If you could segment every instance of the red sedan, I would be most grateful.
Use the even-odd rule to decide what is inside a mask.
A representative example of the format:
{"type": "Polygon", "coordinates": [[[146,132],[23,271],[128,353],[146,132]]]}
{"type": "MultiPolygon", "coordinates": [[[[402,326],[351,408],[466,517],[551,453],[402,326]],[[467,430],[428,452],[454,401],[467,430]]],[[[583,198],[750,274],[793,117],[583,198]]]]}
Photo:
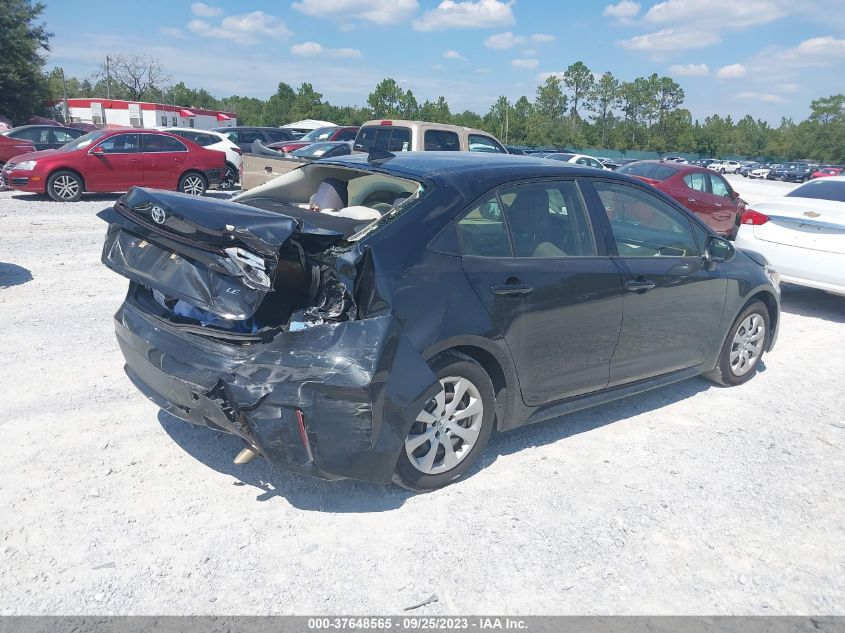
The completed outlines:
{"type": "Polygon", "coordinates": [[[282,141],[268,145],[268,147],[284,152],[290,152],[307,146],[317,142],[332,141],[352,141],[356,138],[359,127],[355,126],[333,126],[320,128],[313,130],[299,139],[291,141],[282,141]]]}
{"type": "Polygon", "coordinates": [[[175,190],[194,195],[202,195],[210,185],[219,184],[225,169],[225,153],[204,148],[186,139],[161,131],[138,129],[121,129],[91,132],[58,149],[23,154],[6,163],[3,169],[3,180],[13,189],[26,192],[47,194],[55,201],[76,201],[86,192],[122,192],[136,186],[175,190]]]}
{"type": "Polygon", "coordinates": [[[731,239],[735,237],[746,204],[732,188],[724,177],[706,168],[665,161],[638,161],[619,168],[617,172],[635,177],[651,185],[669,195],[698,216],[718,233],[731,239]]]}
{"type": "Polygon", "coordinates": [[[36,150],[34,144],[31,140],[14,138],[0,134],[0,166],[7,162],[16,156],[36,150]]]}
{"type": "Polygon", "coordinates": [[[826,167],[818,170],[811,175],[812,179],[844,175],[843,174],[843,168],[839,167],[826,167]]]}

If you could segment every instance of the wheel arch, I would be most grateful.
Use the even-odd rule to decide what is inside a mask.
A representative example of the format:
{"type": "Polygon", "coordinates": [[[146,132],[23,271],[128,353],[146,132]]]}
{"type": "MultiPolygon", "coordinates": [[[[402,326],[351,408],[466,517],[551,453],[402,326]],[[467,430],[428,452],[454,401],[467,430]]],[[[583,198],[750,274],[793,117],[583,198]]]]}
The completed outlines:
{"type": "Polygon", "coordinates": [[[768,335],[769,339],[767,343],[767,351],[770,350],[774,339],[774,334],[777,330],[779,315],[778,303],[776,297],[770,292],[766,290],[759,290],[750,296],[740,309],[738,314],[744,310],[752,303],[758,300],[763,302],[767,309],[769,317],[769,331],[768,335]]]}
{"type": "Polygon", "coordinates": [[[487,340],[480,337],[461,338],[443,341],[427,350],[423,357],[426,361],[430,361],[433,357],[444,352],[453,351],[459,352],[468,356],[480,364],[491,379],[495,393],[496,428],[500,428],[504,418],[512,412],[513,400],[519,392],[519,388],[512,362],[503,352],[487,340]]]}
{"type": "Polygon", "coordinates": [[[51,169],[45,179],[45,192],[47,191],[47,187],[50,180],[56,173],[64,171],[70,172],[76,175],[80,180],[82,184],[82,190],[83,192],[87,191],[86,182],[84,175],[77,169],[71,167],[62,166],[51,169]]]}

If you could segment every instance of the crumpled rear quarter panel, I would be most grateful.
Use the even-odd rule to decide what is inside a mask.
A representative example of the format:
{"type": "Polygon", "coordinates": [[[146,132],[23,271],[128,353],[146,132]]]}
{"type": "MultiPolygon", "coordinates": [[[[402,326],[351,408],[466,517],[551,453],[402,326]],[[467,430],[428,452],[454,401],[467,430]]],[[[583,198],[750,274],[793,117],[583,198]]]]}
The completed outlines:
{"type": "Polygon", "coordinates": [[[268,343],[233,345],[181,332],[136,308],[130,295],[116,315],[116,333],[126,360],[127,373],[146,395],[178,417],[240,435],[257,446],[266,457],[286,468],[328,478],[347,477],[371,481],[389,481],[405,437],[420,408],[439,389],[436,378],[391,315],[312,327],[303,331],[282,333],[268,343]],[[295,410],[302,410],[313,458],[310,462],[301,440],[295,410]]]}

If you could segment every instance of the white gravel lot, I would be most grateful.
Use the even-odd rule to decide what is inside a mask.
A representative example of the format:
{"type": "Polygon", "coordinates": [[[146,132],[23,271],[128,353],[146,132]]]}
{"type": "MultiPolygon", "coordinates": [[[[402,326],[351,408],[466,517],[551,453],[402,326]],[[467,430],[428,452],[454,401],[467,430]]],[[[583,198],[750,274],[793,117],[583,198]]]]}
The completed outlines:
{"type": "MultiPolygon", "coordinates": [[[[98,262],[105,226],[94,214],[115,199],[102,195],[77,204],[57,204],[33,196],[0,192],[0,380],[5,392],[0,409],[0,614],[213,614],[396,613],[436,593],[439,600],[413,613],[631,614],[845,614],[845,393],[845,299],[802,288],[785,290],[780,341],[759,375],[742,387],[723,390],[699,378],[492,439],[480,469],[461,482],[428,495],[412,495],[397,488],[349,482],[329,483],[287,474],[259,459],[239,468],[230,463],[241,442],[163,415],[133,388],[124,375],[111,321],[127,283],[98,262]]],[[[748,202],[783,193],[789,185],[730,178],[748,202]]]]}

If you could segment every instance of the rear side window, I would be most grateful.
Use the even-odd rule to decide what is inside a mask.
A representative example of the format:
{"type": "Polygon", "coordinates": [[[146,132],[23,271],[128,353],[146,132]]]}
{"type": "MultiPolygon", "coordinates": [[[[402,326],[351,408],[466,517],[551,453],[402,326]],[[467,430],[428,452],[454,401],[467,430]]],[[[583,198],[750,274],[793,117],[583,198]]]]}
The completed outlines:
{"type": "Polygon", "coordinates": [[[49,128],[30,128],[24,130],[16,131],[8,136],[15,138],[29,140],[35,143],[50,143],[50,137],[49,128]]]}
{"type": "Polygon", "coordinates": [[[470,256],[495,257],[508,257],[512,255],[507,229],[504,223],[504,216],[496,196],[492,196],[477,206],[471,209],[457,224],[462,247],[462,254],[470,256]]]}
{"type": "Polygon", "coordinates": [[[502,190],[499,197],[504,205],[516,256],[537,258],[550,257],[583,257],[594,256],[596,252],[586,208],[574,180],[522,184],[502,190]]]}
{"type": "Polygon", "coordinates": [[[820,179],[818,180],[813,180],[797,188],[786,194],[786,197],[798,197],[831,200],[834,201],[845,202],[845,182],[841,181],[831,181],[827,179],[820,179]]]}
{"type": "Polygon", "coordinates": [[[132,134],[120,134],[112,136],[106,139],[99,145],[106,154],[117,154],[136,153],[140,151],[139,144],[139,134],[134,133],[132,134]]]}
{"type": "Polygon", "coordinates": [[[676,169],[663,164],[651,163],[633,163],[623,166],[617,170],[617,173],[622,173],[633,176],[638,176],[660,181],[667,179],[676,173],[676,169]]]}
{"type": "Polygon", "coordinates": [[[496,141],[490,137],[484,135],[470,134],[468,137],[469,151],[475,152],[498,153],[507,153],[507,150],[496,141]]]}
{"type": "Polygon", "coordinates": [[[290,136],[288,132],[281,130],[265,130],[266,135],[267,135],[271,142],[280,142],[290,140],[290,136]]]}
{"type": "Polygon", "coordinates": [[[726,181],[716,174],[713,174],[709,176],[711,184],[711,193],[716,196],[725,197],[730,197],[731,191],[726,181]]]}
{"type": "Polygon", "coordinates": [[[63,144],[67,143],[79,137],[82,133],[75,133],[64,130],[58,129],[52,129],[51,132],[53,139],[51,142],[63,144]]]}
{"type": "MultiPolygon", "coordinates": [[[[255,130],[239,130],[237,133],[238,140],[235,142],[250,144],[257,140],[264,142],[264,137],[259,131],[255,130]]],[[[279,140],[285,140],[284,138],[279,140]]]]}
{"type": "Polygon", "coordinates": [[[700,192],[708,192],[707,178],[707,174],[700,172],[693,172],[684,176],[684,181],[688,188],[700,192]]]}
{"type": "Polygon", "coordinates": [[[168,136],[153,134],[143,134],[143,151],[150,153],[181,152],[187,152],[186,146],[176,138],[168,136]]]}
{"type": "Polygon", "coordinates": [[[443,130],[426,130],[424,134],[424,147],[425,151],[460,151],[459,136],[454,132],[443,130]]]}
{"type": "Polygon", "coordinates": [[[201,146],[206,147],[220,141],[218,138],[211,135],[198,132],[184,132],[177,134],[201,146]]]}
{"type": "Polygon", "coordinates": [[[380,149],[391,152],[411,150],[411,132],[410,128],[395,126],[366,126],[361,128],[355,140],[354,149],[358,151],[368,151],[372,148],[380,149]]]}

